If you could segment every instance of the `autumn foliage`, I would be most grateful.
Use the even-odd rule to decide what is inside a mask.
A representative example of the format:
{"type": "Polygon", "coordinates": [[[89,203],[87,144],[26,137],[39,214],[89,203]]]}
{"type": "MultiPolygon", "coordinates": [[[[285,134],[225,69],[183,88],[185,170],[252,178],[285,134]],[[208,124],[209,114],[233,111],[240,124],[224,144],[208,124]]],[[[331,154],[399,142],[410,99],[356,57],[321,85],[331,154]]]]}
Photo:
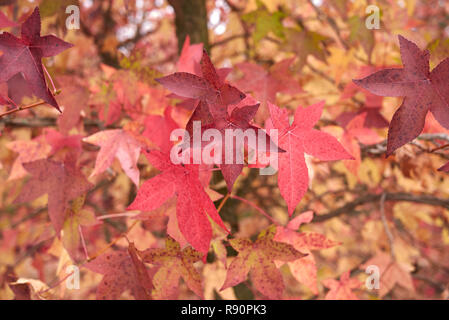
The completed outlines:
{"type": "Polygon", "coordinates": [[[179,0],[31,1],[0,1],[0,148],[0,299],[380,299],[449,299],[449,97],[449,4],[443,1],[381,0],[368,12],[369,1],[205,0],[208,38],[198,41],[202,33],[186,27],[191,34],[181,38],[180,23],[192,24],[195,18],[180,10],[179,0]],[[224,137],[229,130],[258,132],[258,143],[249,139],[230,144],[224,137]],[[197,129],[217,133],[221,138],[196,143],[173,134],[181,129],[188,137],[195,137],[197,129]],[[70,8],[79,10],[79,26],[69,29],[67,19],[72,18],[70,8]],[[206,151],[215,156],[213,163],[195,161],[195,156],[206,151]],[[378,8],[379,28],[371,28],[365,23],[378,8]],[[261,174],[270,164],[271,156],[278,160],[273,174],[261,174]],[[227,152],[243,157],[244,162],[226,162],[227,152]],[[186,163],[172,161],[187,149],[186,163]]]}

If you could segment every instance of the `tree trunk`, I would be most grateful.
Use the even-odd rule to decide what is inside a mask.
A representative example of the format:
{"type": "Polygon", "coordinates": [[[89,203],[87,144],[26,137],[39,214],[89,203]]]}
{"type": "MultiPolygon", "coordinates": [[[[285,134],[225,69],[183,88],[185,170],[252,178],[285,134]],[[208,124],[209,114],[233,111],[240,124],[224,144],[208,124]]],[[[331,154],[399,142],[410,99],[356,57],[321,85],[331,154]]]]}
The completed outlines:
{"type": "Polygon", "coordinates": [[[190,36],[191,43],[203,43],[206,50],[209,50],[208,31],[207,24],[208,20],[206,6],[206,0],[168,0],[169,4],[174,8],[175,14],[175,19],[176,33],[178,41],[178,51],[181,52],[186,36],[190,36]]]}

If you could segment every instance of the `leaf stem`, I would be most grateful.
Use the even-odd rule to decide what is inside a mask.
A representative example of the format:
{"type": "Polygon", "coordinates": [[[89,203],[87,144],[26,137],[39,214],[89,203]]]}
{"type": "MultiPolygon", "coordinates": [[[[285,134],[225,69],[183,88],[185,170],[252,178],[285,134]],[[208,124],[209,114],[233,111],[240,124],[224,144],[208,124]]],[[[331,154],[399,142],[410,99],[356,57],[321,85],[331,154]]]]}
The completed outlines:
{"type": "Polygon", "coordinates": [[[252,202],[240,197],[235,195],[232,195],[231,198],[242,201],[252,207],[258,211],[274,224],[277,225],[279,225],[279,223],[272,218],[269,214],[252,202]]]}
{"type": "Polygon", "coordinates": [[[102,254],[107,250],[117,243],[118,241],[124,237],[126,237],[129,232],[136,226],[139,221],[140,220],[136,220],[128,229],[125,233],[122,234],[110,243],[105,247],[99,251],[94,255],[93,256],[88,258],[87,261],[89,262],[95,259],[102,254]]]}
{"type": "Polygon", "coordinates": [[[230,193],[227,193],[226,195],[221,202],[217,210],[217,211],[219,214],[221,210],[226,202],[230,197],[230,193]]]}
{"type": "Polygon", "coordinates": [[[130,217],[134,217],[140,214],[136,212],[126,212],[122,213],[111,214],[103,215],[96,218],[99,220],[109,219],[113,218],[130,217]]]}
{"type": "Polygon", "coordinates": [[[42,63],[43,69],[49,80],[53,89],[53,93],[56,93],[57,91],[57,90],[54,83],[52,78],[49,73],[44,64],[43,65],[42,63]]]}
{"type": "Polygon", "coordinates": [[[78,225],[78,229],[82,245],[85,255],[85,256],[88,261],[89,257],[89,256],[85,241],[81,226],[82,225],[78,225]]]}
{"type": "Polygon", "coordinates": [[[57,287],[61,284],[71,276],[74,274],[74,271],[73,271],[61,279],[59,280],[54,284],[50,286],[44,290],[37,292],[40,296],[41,295],[57,287]]]}

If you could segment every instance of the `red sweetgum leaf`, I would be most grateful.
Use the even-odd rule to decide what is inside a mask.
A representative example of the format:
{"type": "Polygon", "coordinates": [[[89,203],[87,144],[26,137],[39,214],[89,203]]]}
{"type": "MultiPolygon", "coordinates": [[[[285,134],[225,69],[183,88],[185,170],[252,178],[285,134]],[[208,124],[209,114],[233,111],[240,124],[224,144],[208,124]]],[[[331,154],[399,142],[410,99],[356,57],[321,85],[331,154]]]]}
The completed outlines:
{"type": "Polygon", "coordinates": [[[442,126],[449,129],[449,84],[447,80],[449,73],[449,57],[444,60],[430,72],[429,67],[429,51],[419,49],[417,45],[399,35],[400,51],[404,68],[383,69],[365,78],[353,81],[358,85],[374,94],[382,96],[405,97],[401,105],[394,115],[389,127],[387,147],[387,156],[391,155],[395,150],[416,138],[423,130],[427,113],[430,111],[442,126]]]}
{"type": "Polygon", "coordinates": [[[178,72],[173,74],[156,80],[175,94],[182,97],[201,100],[207,104],[210,113],[215,117],[222,118],[227,111],[227,105],[239,102],[245,98],[245,94],[236,88],[224,82],[224,78],[225,74],[219,74],[213,65],[206,51],[203,49],[203,56],[201,62],[201,67],[202,77],[194,74],[183,72],[178,72]]]}
{"type": "Polygon", "coordinates": [[[286,261],[284,262],[293,261],[305,257],[306,255],[298,251],[292,246],[288,244],[274,241],[274,237],[276,233],[276,226],[272,225],[266,230],[260,233],[255,243],[248,239],[233,239],[229,241],[232,247],[238,251],[238,255],[231,263],[228,268],[226,279],[221,289],[222,290],[232,287],[246,280],[249,272],[255,288],[265,296],[271,299],[281,299],[284,291],[284,285],[281,273],[276,267],[274,260],[286,261]]]}
{"type": "Polygon", "coordinates": [[[212,201],[204,190],[204,187],[200,180],[199,169],[199,165],[176,165],[171,162],[169,156],[155,150],[145,153],[150,163],[162,172],[158,175],[146,181],[137,192],[137,196],[128,208],[128,210],[132,210],[151,211],[157,209],[173,197],[176,196],[176,212],[179,229],[185,238],[193,248],[204,254],[208,252],[212,235],[212,229],[209,218],[219,225],[223,230],[227,230],[212,201]]]}
{"type": "MultiPolygon", "coordinates": [[[[287,227],[278,227],[276,235],[274,239],[278,241],[292,245],[297,250],[308,255],[303,258],[288,262],[287,263],[294,278],[299,282],[310,288],[313,294],[318,295],[317,276],[317,268],[315,259],[311,251],[330,248],[340,244],[340,243],[327,239],[324,235],[313,232],[306,232],[300,233],[296,231],[302,223],[309,223],[313,217],[313,211],[308,211],[299,215],[290,221],[287,227]]],[[[277,265],[280,266],[284,263],[278,262],[277,265]]]]}
{"type": "Polygon", "coordinates": [[[157,248],[152,248],[138,253],[144,262],[155,265],[159,267],[153,278],[153,282],[154,288],[152,292],[153,299],[173,299],[177,296],[179,281],[181,277],[192,291],[203,299],[203,292],[201,276],[193,264],[200,260],[203,254],[190,247],[187,247],[181,250],[180,245],[169,236],[166,241],[166,245],[165,249],[157,248]]]}
{"type": "Polygon", "coordinates": [[[364,270],[369,266],[372,265],[378,266],[379,270],[380,277],[378,294],[381,299],[387,294],[397,285],[398,285],[412,292],[415,292],[415,290],[411,273],[412,270],[410,266],[393,260],[390,254],[383,252],[378,252],[376,255],[359,267],[364,270]]]}
{"type": "Polygon", "coordinates": [[[83,141],[100,146],[101,148],[98,154],[94,170],[90,176],[95,176],[105,171],[113,162],[114,158],[118,159],[124,171],[134,184],[138,186],[140,173],[137,167],[137,162],[140,155],[141,145],[142,144],[124,130],[120,129],[115,129],[113,130],[107,130],[98,132],[88,137],[83,139],[83,141]]]}
{"type": "Polygon", "coordinates": [[[279,130],[279,147],[286,151],[283,153],[279,153],[279,160],[278,185],[282,196],[287,203],[289,215],[292,215],[297,205],[307,191],[309,182],[307,166],[305,162],[304,153],[314,156],[323,161],[329,161],[347,159],[354,159],[341,145],[334,137],[329,134],[317,130],[313,128],[316,123],[320,118],[324,106],[324,102],[320,102],[307,108],[297,107],[295,117],[292,125],[289,124],[287,111],[280,108],[273,104],[268,103],[271,116],[271,121],[274,128],[279,130]]]}
{"type": "Polygon", "coordinates": [[[97,289],[97,300],[118,300],[124,291],[129,290],[134,297],[139,300],[147,300],[151,299],[150,293],[152,288],[151,283],[151,274],[137,257],[137,250],[130,243],[130,248],[126,251],[122,250],[104,254],[97,257],[93,260],[84,265],[86,268],[100,274],[104,275],[97,289]]]}
{"type": "Polygon", "coordinates": [[[26,183],[18,197],[15,199],[14,203],[22,203],[31,201],[45,194],[48,194],[48,212],[52,223],[57,233],[62,229],[65,217],[65,211],[70,201],[87,192],[91,187],[91,185],[84,176],[82,172],[70,165],[45,159],[35,161],[22,164],[26,170],[32,175],[31,179],[26,183]]]}
{"type": "Polygon", "coordinates": [[[351,291],[360,287],[362,283],[358,279],[350,278],[350,272],[348,271],[342,274],[339,281],[332,279],[327,279],[322,281],[325,286],[331,290],[326,294],[325,299],[328,300],[358,300],[358,297],[351,291]]]}
{"type": "MultiPolygon", "coordinates": [[[[195,104],[195,109],[186,127],[188,132],[192,134],[193,121],[200,121],[202,130],[213,128],[223,130],[237,120],[242,121],[236,117],[243,116],[243,121],[239,128],[243,125],[248,128],[251,118],[245,119],[243,112],[241,115],[235,114],[237,116],[230,120],[228,112],[228,106],[240,102],[245,98],[245,94],[236,88],[224,82],[229,70],[225,69],[216,70],[209,57],[204,49],[200,66],[202,77],[189,73],[178,72],[156,80],[172,92],[178,96],[198,100],[200,101],[195,104]]],[[[221,168],[229,190],[231,190],[233,185],[243,168],[243,164],[236,164],[228,165],[222,164],[221,168]]],[[[257,111],[258,106],[248,106],[244,108],[253,108],[257,111]]],[[[252,117],[256,114],[251,112],[252,117]]],[[[224,151],[221,155],[225,156],[224,151]]],[[[222,144],[223,148],[226,145],[222,144]]]]}
{"type": "MultiPolygon", "coordinates": [[[[260,104],[248,105],[234,108],[229,116],[228,112],[219,118],[214,118],[208,111],[204,104],[201,101],[187,124],[186,129],[190,136],[193,137],[193,121],[201,121],[201,131],[203,132],[210,128],[217,129],[221,134],[221,141],[213,141],[221,151],[221,161],[215,164],[220,168],[230,193],[236,180],[241,173],[244,167],[244,163],[238,163],[237,159],[243,159],[244,155],[244,149],[250,148],[258,152],[284,152],[277,147],[266,132],[251,124],[250,122],[254,117],[258,109],[260,104]],[[245,143],[239,139],[231,144],[226,143],[226,130],[241,130],[244,132],[248,129],[254,130],[258,135],[264,135],[263,139],[269,147],[263,150],[253,143],[245,143]],[[226,154],[234,154],[234,163],[226,163],[226,154]]],[[[204,149],[209,143],[200,145],[204,149]]]]}
{"type": "Polygon", "coordinates": [[[45,81],[45,77],[42,64],[42,58],[54,56],[73,46],[52,35],[40,36],[41,28],[41,20],[38,7],[37,6],[31,16],[22,24],[21,31],[21,39],[7,32],[0,34],[0,51],[4,52],[0,58],[0,68],[2,71],[0,74],[0,82],[7,81],[17,74],[22,73],[28,85],[36,96],[40,98],[60,111],[59,107],[52,93],[49,89],[45,81]]]}

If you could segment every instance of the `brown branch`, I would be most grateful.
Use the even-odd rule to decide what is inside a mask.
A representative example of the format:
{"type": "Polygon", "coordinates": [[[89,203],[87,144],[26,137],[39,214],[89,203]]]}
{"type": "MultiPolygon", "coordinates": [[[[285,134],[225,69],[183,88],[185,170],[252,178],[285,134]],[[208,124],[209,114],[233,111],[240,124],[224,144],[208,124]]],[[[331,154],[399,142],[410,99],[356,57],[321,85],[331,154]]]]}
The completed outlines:
{"type": "Polygon", "coordinates": [[[229,36],[229,37],[219,41],[215,42],[211,44],[210,43],[210,48],[212,48],[218,46],[223,45],[229,42],[240,38],[244,38],[246,36],[243,34],[239,34],[241,35],[235,35],[229,36]]]}
{"type": "MultiPolygon", "coordinates": [[[[0,124],[4,124],[5,126],[12,127],[23,127],[36,128],[57,126],[57,118],[0,118],[0,124]]],[[[95,127],[111,129],[118,129],[120,126],[112,125],[104,126],[104,123],[100,121],[89,119],[84,119],[83,122],[85,127],[95,127]]]]}
{"type": "Polygon", "coordinates": [[[242,19],[242,15],[241,15],[245,9],[245,7],[239,7],[229,0],[225,0],[227,5],[230,7],[231,11],[235,12],[238,18],[244,32],[242,36],[244,41],[245,49],[244,56],[245,54],[246,59],[250,59],[250,44],[249,39],[251,35],[248,24],[242,19]]]}
{"type": "Polygon", "coordinates": [[[449,147],[449,144],[446,144],[442,145],[431,150],[429,151],[432,153],[436,151],[444,149],[448,147],[449,147]]]}
{"type": "MultiPolygon", "coordinates": [[[[358,207],[362,205],[370,203],[379,202],[383,194],[369,194],[356,198],[353,202],[348,203],[341,207],[322,215],[317,215],[313,221],[316,222],[322,222],[346,214],[354,214],[354,210],[358,207]]],[[[385,201],[402,201],[425,204],[443,207],[449,210],[449,199],[443,199],[429,195],[424,194],[422,195],[416,195],[405,193],[385,193],[385,201]]]]}
{"type": "Polygon", "coordinates": [[[20,111],[29,109],[34,108],[38,106],[46,104],[48,102],[42,101],[41,101],[28,105],[24,106],[20,106],[16,108],[10,110],[0,114],[0,118],[13,114],[20,111]]]}
{"type": "MultiPolygon", "coordinates": [[[[29,109],[34,108],[41,105],[47,104],[48,103],[42,100],[28,105],[22,106],[18,106],[15,108],[11,110],[4,112],[0,114],[0,118],[13,114],[20,111],[29,109]]],[[[61,93],[61,90],[55,90],[53,94],[53,96],[56,96],[61,93]]]]}
{"type": "Polygon", "coordinates": [[[11,227],[13,229],[15,228],[22,223],[36,217],[47,210],[47,207],[43,207],[36,210],[12,224],[11,227]]]}
{"type": "MultiPolygon", "coordinates": [[[[431,150],[426,149],[415,141],[418,140],[431,142],[437,146],[441,146],[436,140],[442,140],[449,143],[449,135],[444,133],[424,133],[417,137],[416,140],[412,141],[410,143],[419,148],[424,152],[428,153],[432,153],[440,155],[447,158],[447,155],[438,151],[441,149],[445,148],[446,145],[444,145],[435,149],[429,149],[431,150]]],[[[366,145],[362,146],[362,152],[367,153],[374,155],[385,154],[387,147],[387,140],[371,145],[366,145]]]]}
{"type": "Polygon", "coordinates": [[[430,141],[436,143],[435,140],[443,140],[449,142],[449,135],[444,133],[424,133],[426,134],[422,134],[416,139],[430,141]]]}

